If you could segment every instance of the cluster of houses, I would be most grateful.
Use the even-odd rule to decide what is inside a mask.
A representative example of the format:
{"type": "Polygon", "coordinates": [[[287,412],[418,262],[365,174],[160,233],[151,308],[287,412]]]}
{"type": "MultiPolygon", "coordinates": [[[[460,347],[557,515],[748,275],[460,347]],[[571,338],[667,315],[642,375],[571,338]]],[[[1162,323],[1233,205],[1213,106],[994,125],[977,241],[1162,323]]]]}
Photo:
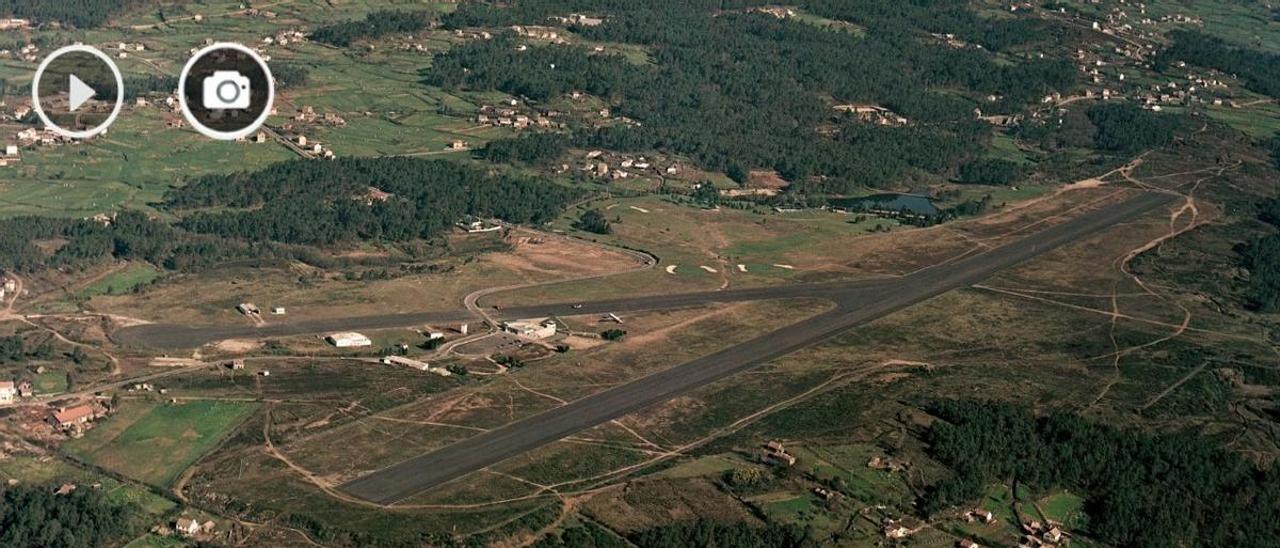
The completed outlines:
{"type": "Polygon", "coordinates": [[[564,125],[556,123],[553,119],[559,115],[554,111],[526,113],[517,108],[521,103],[515,99],[510,99],[507,105],[503,106],[482,105],[476,119],[478,124],[496,127],[508,127],[516,129],[523,129],[531,127],[550,128],[564,125]]]}
{"type": "Polygon", "coordinates": [[[23,30],[31,27],[31,23],[28,19],[12,18],[0,18],[0,31],[23,30]]]}
{"type": "MultiPolygon", "coordinates": [[[[66,137],[48,129],[27,128],[16,133],[17,148],[35,145],[47,146],[68,144],[75,143],[73,139],[66,137]]],[[[8,144],[5,151],[8,152],[8,144]]]]}
{"type": "Polygon", "coordinates": [[[516,25],[511,27],[511,30],[519,36],[549,42],[555,44],[564,44],[568,42],[567,38],[561,34],[561,30],[556,28],[537,26],[526,26],[516,25]]]}
{"type": "MultiPolygon", "coordinates": [[[[292,29],[279,32],[272,36],[264,37],[260,42],[265,46],[273,45],[286,46],[290,44],[298,44],[306,41],[306,35],[300,30],[292,29]]],[[[271,17],[274,17],[273,12],[271,17]]]]}
{"type": "Polygon", "coordinates": [[[348,124],[345,119],[335,113],[327,112],[323,114],[318,114],[312,106],[303,106],[293,118],[296,122],[309,124],[320,123],[327,126],[336,127],[344,127],[348,124]]]}
{"type": "Polygon", "coordinates": [[[908,119],[884,107],[872,105],[848,104],[834,105],[832,109],[842,113],[850,114],[860,120],[885,126],[903,126],[909,123],[908,119]]]}
{"type": "MultiPolygon", "coordinates": [[[[39,47],[33,44],[27,44],[15,52],[5,49],[0,51],[0,57],[14,58],[23,60],[29,63],[35,63],[39,61],[39,47]]],[[[5,21],[1,19],[0,21],[5,21]]]]}
{"type": "Polygon", "coordinates": [[[603,18],[576,13],[572,13],[567,16],[555,16],[548,18],[551,22],[564,25],[575,25],[589,27],[599,26],[605,22],[603,18]]]}
{"type": "Polygon", "coordinates": [[[1067,536],[1060,526],[1051,522],[1046,524],[1038,521],[1031,521],[1022,524],[1023,535],[1018,544],[1018,548],[1051,548],[1065,542],[1067,536]]]}
{"type": "Polygon", "coordinates": [[[790,467],[795,465],[797,458],[786,451],[784,446],[780,441],[772,440],[764,445],[761,455],[761,461],[767,464],[790,467]]]}
{"type": "Polygon", "coordinates": [[[145,45],[141,43],[135,43],[133,44],[122,42],[117,43],[115,48],[117,51],[117,57],[121,59],[127,59],[130,52],[140,53],[146,51],[145,45]]]}
{"type": "MultiPolygon", "coordinates": [[[[620,180],[648,174],[667,175],[674,175],[679,173],[679,167],[673,164],[664,168],[656,166],[654,162],[642,156],[636,157],[596,150],[585,153],[585,161],[578,169],[583,172],[600,179],[620,180]]],[[[561,165],[561,172],[569,169],[569,165],[561,165]]]]}
{"type": "Polygon", "coordinates": [[[20,398],[28,398],[34,396],[34,391],[33,384],[28,380],[23,380],[19,382],[11,381],[0,381],[0,404],[12,404],[20,398]]]}

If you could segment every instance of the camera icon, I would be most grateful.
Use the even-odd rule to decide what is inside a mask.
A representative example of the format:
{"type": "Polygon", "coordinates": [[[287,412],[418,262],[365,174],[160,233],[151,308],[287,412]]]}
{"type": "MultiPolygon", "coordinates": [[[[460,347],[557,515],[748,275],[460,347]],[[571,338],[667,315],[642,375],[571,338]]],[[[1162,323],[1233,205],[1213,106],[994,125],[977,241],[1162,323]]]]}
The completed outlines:
{"type": "Polygon", "coordinates": [[[251,94],[250,79],[237,71],[215,71],[212,75],[204,79],[202,83],[203,88],[202,101],[204,108],[211,110],[221,110],[246,109],[250,108],[250,98],[251,94]]]}

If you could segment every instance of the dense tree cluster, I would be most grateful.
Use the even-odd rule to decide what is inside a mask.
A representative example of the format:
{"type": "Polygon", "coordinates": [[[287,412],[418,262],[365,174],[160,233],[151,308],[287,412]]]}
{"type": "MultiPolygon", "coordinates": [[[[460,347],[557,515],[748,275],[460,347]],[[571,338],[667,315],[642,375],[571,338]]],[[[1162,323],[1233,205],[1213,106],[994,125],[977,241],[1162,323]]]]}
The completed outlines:
{"type": "Polygon", "coordinates": [[[1214,441],[1194,435],[1152,435],[1091,423],[1075,415],[1059,414],[1038,417],[1025,409],[998,403],[949,400],[932,405],[930,411],[942,419],[931,425],[928,436],[930,454],[950,467],[956,475],[932,487],[924,496],[924,510],[932,512],[981,497],[988,484],[1011,480],[1040,489],[1059,487],[1085,494],[1089,534],[1107,544],[1127,546],[1267,546],[1280,536],[1280,524],[1273,517],[1280,514],[1280,477],[1275,469],[1260,469],[1239,456],[1221,449],[1214,441]]]}
{"type": "Polygon", "coordinates": [[[34,347],[29,347],[22,335],[11,335],[0,338],[0,364],[24,362],[29,359],[47,360],[52,358],[55,352],[52,342],[47,340],[34,347]]]}
{"type": "MultiPolygon", "coordinates": [[[[1280,313],[1280,233],[1271,233],[1239,247],[1241,265],[1249,271],[1249,277],[1246,293],[1249,306],[1258,311],[1266,313],[1280,313]]],[[[1260,203],[1259,219],[1280,230],[1280,199],[1273,198],[1260,203]]]]}
{"type": "MultiPolygon", "coordinates": [[[[831,2],[812,2],[810,8],[830,18],[855,21],[869,29],[864,36],[755,13],[718,11],[732,2],[639,2],[541,0],[510,5],[465,4],[442,20],[447,27],[541,23],[549,16],[575,11],[605,12],[605,24],[574,29],[590,40],[641,45],[650,52],[653,64],[632,64],[619,56],[594,54],[590,49],[567,46],[532,46],[521,52],[513,35],[472,42],[437,55],[425,81],[450,89],[499,90],[541,101],[579,90],[607,100],[620,115],[643,122],[638,126],[615,125],[575,135],[576,145],[628,151],[663,150],[688,155],[710,170],[741,173],[758,168],[772,169],[793,182],[816,176],[831,190],[885,184],[914,169],[941,173],[976,155],[991,129],[973,118],[972,109],[989,94],[1001,97],[997,103],[983,105],[985,111],[1014,110],[1051,90],[1069,90],[1075,80],[1070,64],[1062,60],[1028,60],[1002,65],[985,49],[946,47],[928,32],[949,27],[979,35],[984,28],[1008,26],[969,14],[963,2],[944,1],[928,7],[886,0],[859,4],[856,10],[831,2]],[[831,108],[832,97],[838,103],[878,103],[910,119],[911,125],[888,128],[839,114],[831,108]]],[[[988,29],[992,43],[1044,39],[1046,33],[988,29]]]]}
{"type": "Polygon", "coordinates": [[[99,27],[111,16],[136,6],[145,5],[150,0],[0,0],[0,17],[14,17],[34,20],[38,23],[57,22],[81,28],[99,27]]]}
{"type": "Polygon", "coordinates": [[[133,504],[121,504],[110,501],[100,489],[81,488],[64,495],[55,494],[55,487],[47,485],[19,485],[6,487],[0,497],[0,546],[56,546],[68,548],[86,548],[124,544],[141,530],[140,512],[133,504]]]}
{"type": "Polygon", "coordinates": [[[601,211],[593,208],[583,212],[573,226],[580,230],[597,234],[610,234],[612,230],[610,223],[601,211]]]}
{"type": "Polygon", "coordinates": [[[1096,147],[1103,150],[1130,153],[1165,146],[1173,141],[1176,131],[1182,125],[1182,119],[1177,116],[1155,113],[1127,103],[1107,103],[1090,108],[1087,112],[1089,118],[1096,129],[1093,140],[1096,147]]]}
{"type": "Polygon", "coordinates": [[[398,241],[433,238],[466,216],[497,218],[516,223],[543,223],[555,217],[577,195],[576,191],[547,182],[506,175],[496,175],[471,165],[447,161],[404,158],[348,158],[331,162],[297,161],[281,163],[256,172],[204,177],[167,194],[166,206],[175,210],[218,207],[219,211],[197,211],[184,218],[179,226],[189,231],[245,240],[320,245],[371,239],[398,241]]]}
{"type": "Polygon", "coordinates": [[[502,163],[541,164],[556,160],[565,154],[568,149],[570,142],[567,136],[555,133],[533,133],[514,138],[493,140],[489,142],[479,153],[480,157],[495,163],[502,163]]]}
{"type": "Polygon", "coordinates": [[[639,531],[628,535],[625,541],[606,530],[591,523],[568,528],[545,536],[532,546],[536,548],[619,548],[630,545],[646,548],[680,548],[692,546],[727,548],[794,548],[811,544],[810,539],[803,529],[793,525],[769,524],[762,527],[741,523],[719,523],[703,520],[672,524],[639,531]]]}
{"type": "Polygon", "coordinates": [[[795,525],[770,523],[762,527],[741,523],[726,524],[705,520],[691,522],[681,522],[645,530],[629,536],[629,540],[643,548],[670,548],[694,546],[713,546],[722,548],[798,548],[807,544],[810,539],[803,529],[795,525]]]}
{"type": "Polygon", "coordinates": [[[355,40],[365,38],[375,38],[389,34],[419,31],[429,25],[433,18],[431,13],[423,11],[404,11],[382,10],[369,13],[364,20],[347,21],[317,28],[310,35],[312,40],[340,47],[347,47],[355,40]]]}
{"type": "Polygon", "coordinates": [[[968,184],[980,184],[1007,185],[1017,181],[1024,173],[1023,165],[1007,160],[986,158],[988,159],[980,159],[961,165],[956,182],[968,184]]]}
{"type": "Polygon", "coordinates": [[[1173,45],[1165,50],[1156,61],[1156,68],[1167,67],[1178,61],[1215,69],[1241,77],[1249,88],[1272,97],[1280,98],[1280,55],[1254,50],[1199,31],[1180,30],[1172,33],[1173,45]]]}

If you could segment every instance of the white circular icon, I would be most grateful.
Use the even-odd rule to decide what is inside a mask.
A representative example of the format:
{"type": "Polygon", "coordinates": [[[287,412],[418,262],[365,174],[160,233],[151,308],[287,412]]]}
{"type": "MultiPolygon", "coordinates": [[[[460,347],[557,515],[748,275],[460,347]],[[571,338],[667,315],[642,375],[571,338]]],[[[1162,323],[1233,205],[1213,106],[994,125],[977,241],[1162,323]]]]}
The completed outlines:
{"type": "Polygon", "coordinates": [[[267,64],[257,52],[241,44],[225,42],[210,45],[199,50],[191,57],[182,70],[178,85],[178,98],[184,118],[200,133],[213,139],[230,141],[249,136],[263,125],[270,114],[274,99],[275,88],[274,79],[267,64]],[[229,50],[237,54],[241,54],[257,65],[256,77],[246,76],[245,71],[235,70],[213,70],[209,75],[203,75],[207,67],[200,67],[201,81],[193,88],[188,87],[189,75],[212,53],[229,50]],[[251,111],[262,108],[252,120],[225,123],[220,127],[211,127],[206,117],[213,113],[224,113],[234,111],[251,111]],[[255,82],[266,89],[265,104],[254,105],[255,82]],[[199,100],[193,105],[188,91],[198,90],[199,100]],[[192,106],[200,110],[202,114],[198,116],[192,106]]]}
{"type": "MultiPolygon", "coordinates": [[[[123,106],[124,88],[122,75],[118,68],[108,56],[94,47],[83,45],[71,45],[59,49],[46,56],[37,69],[31,84],[32,106],[39,118],[47,128],[65,137],[75,139],[88,139],[105,131],[115,120],[123,106]],[[43,77],[50,64],[63,55],[76,52],[90,54],[100,60],[110,71],[115,80],[116,92],[115,103],[113,109],[106,119],[95,127],[80,131],[66,129],[54,123],[44,110],[40,97],[40,90],[43,77]]],[[[69,111],[76,111],[85,103],[98,95],[95,90],[74,74],[68,74],[68,101],[69,111]]]]}

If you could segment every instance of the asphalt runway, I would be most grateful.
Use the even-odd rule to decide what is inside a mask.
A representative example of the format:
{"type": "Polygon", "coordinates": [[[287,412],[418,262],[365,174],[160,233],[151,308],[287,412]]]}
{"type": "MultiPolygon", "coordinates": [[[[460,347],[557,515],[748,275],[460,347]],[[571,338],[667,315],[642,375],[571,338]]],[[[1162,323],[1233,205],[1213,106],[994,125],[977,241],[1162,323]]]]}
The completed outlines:
{"type": "MultiPolygon", "coordinates": [[[[323,334],[335,332],[402,328],[434,324],[450,324],[478,321],[468,310],[378,315],[267,324],[263,326],[186,326],[167,324],[147,324],[123,328],[112,333],[111,337],[116,343],[127,346],[167,350],[189,349],[215,342],[232,339],[258,339],[274,337],[323,334]]],[[[510,319],[679,309],[718,303],[742,302],[792,298],[826,298],[861,290],[880,290],[898,283],[898,278],[807,284],[677,294],[644,296],[587,302],[569,302],[508,308],[494,311],[493,315],[510,319]]]]}
{"type": "MultiPolygon", "coordinates": [[[[928,268],[904,277],[861,285],[823,284],[819,286],[791,286],[788,295],[831,299],[837,306],[833,310],[732,347],[662,371],[472,437],[369,474],[341,486],[342,490],[356,497],[382,504],[392,504],[499,462],[767,362],[945,292],[974,284],[999,271],[1170,203],[1175,197],[1166,194],[1144,193],[1130,199],[1095,210],[1006,245],[950,263],[928,268]]],[[[671,297],[667,304],[682,305],[697,302],[700,297],[671,297]]],[[[617,310],[627,302],[657,302],[643,299],[626,299],[609,303],[617,310]]],[[[556,305],[507,311],[552,312],[556,305]]],[[[777,288],[758,290],[760,298],[771,298],[777,288]]],[[[597,311],[594,303],[583,303],[583,310],[597,311]]]]}

